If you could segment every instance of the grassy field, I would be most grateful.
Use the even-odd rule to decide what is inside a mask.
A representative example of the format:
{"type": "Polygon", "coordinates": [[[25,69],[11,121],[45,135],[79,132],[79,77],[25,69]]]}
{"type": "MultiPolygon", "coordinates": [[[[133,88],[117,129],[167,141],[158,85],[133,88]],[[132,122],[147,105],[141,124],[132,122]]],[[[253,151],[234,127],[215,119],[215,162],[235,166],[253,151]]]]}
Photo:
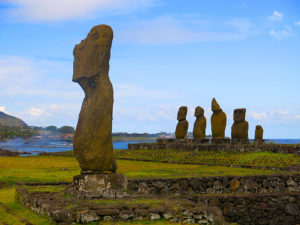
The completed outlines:
{"type": "MultiPolygon", "coordinates": [[[[19,203],[15,201],[14,194],[14,184],[20,182],[48,182],[71,181],[74,175],[80,174],[80,170],[77,162],[74,157],[62,156],[33,156],[29,157],[0,157],[0,183],[5,183],[9,185],[0,189],[0,225],[25,224],[29,222],[36,225],[43,225],[50,224],[48,218],[40,216],[22,207],[19,203]]],[[[207,166],[191,165],[172,164],[153,162],[130,161],[126,160],[118,160],[118,164],[119,168],[118,172],[126,174],[129,179],[136,178],[167,178],[190,177],[237,175],[237,176],[263,174],[270,174],[279,173],[269,170],[265,170],[238,168],[223,167],[219,166],[211,167],[207,166]]],[[[162,220],[157,222],[131,222],[127,223],[123,222],[118,223],[126,225],[133,224],[161,224],[166,225],[171,223],[162,220]]],[[[100,223],[110,225],[117,223],[108,223],[100,223]]]]}
{"type": "MultiPolygon", "coordinates": [[[[0,157],[0,182],[3,182],[12,184],[20,182],[47,182],[72,181],[72,176],[80,174],[78,163],[74,157],[52,156],[32,156],[30,157],[0,157]]],[[[232,175],[241,176],[245,175],[268,174],[277,173],[270,170],[264,170],[240,168],[236,168],[217,166],[213,167],[207,166],[191,165],[171,164],[152,162],[133,161],[123,160],[118,160],[118,164],[119,168],[117,172],[126,174],[128,178],[156,178],[154,177],[165,178],[192,177],[196,176],[200,177],[207,176],[219,176],[232,175]]]]}
{"type": "Polygon", "coordinates": [[[190,163],[225,165],[259,166],[268,167],[285,167],[298,166],[299,168],[300,162],[300,156],[291,154],[283,154],[267,152],[234,153],[228,152],[199,151],[185,151],[163,150],[115,150],[115,158],[127,159],[150,160],[161,162],[190,163]]]}

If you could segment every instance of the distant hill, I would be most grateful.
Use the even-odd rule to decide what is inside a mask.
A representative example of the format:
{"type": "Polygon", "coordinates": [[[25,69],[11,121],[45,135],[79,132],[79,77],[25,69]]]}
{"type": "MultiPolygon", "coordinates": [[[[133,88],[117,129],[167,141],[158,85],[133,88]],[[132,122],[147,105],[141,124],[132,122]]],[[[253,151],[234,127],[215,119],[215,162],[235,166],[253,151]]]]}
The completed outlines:
{"type": "Polygon", "coordinates": [[[0,124],[3,126],[8,126],[13,127],[11,126],[22,127],[27,127],[28,125],[22,120],[13,116],[11,116],[3,112],[0,112],[0,124]]]}

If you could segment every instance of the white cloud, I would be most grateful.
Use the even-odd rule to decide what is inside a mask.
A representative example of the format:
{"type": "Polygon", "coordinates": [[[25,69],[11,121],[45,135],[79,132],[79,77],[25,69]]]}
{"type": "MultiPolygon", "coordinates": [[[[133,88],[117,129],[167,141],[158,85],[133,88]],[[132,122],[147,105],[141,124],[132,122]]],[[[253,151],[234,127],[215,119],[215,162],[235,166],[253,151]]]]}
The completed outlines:
{"type": "Polygon", "coordinates": [[[269,34],[279,40],[283,40],[281,39],[292,37],[293,35],[292,31],[290,27],[285,27],[285,29],[281,30],[277,30],[271,29],[269,32],[269,34]]]}
{"type": "Polygon", "coordinates": [[[262,120],[267,118],[267,114],[266,112],[258,113],[254,111],[251,111],[248,113],[249,117],[250,117],[256,120],[262,120]]]}
{"type": "Polygon", "coordinates": [[[272,15],[268,17],[269,19],[270,20],[276,22],[282,21],[283,15],[283,14],[275,10],[272,15]]]}
{"type": "Polygon", "coordinates": [[[178,18],[168,16],[160,17],[149,20],[140,21],[131,23],[127,27],[120,30],[118,36],[123,38],[119,38],[119,41],[129,41],[142,44],[174,44],[200,42],[222,42],[238,40],[244,38],[252,31],[253,27],[252,23],[247,19],[236,19],[225,22],[209,23],[211,22],[205,21],[198,22],[197,27],[195,24],[195,14],[192,18],[185,16],[178,18]],[[215,31],[216,27],[220,27],[222,31],[215,31]]]}
{"type": "Polygon", "coordinates": [[[51,116],[51,114],[47,112],[43,109],[34,107],[31,107],[30,109],[25,112],[25,114],[27,114],[34,117],[39,117],[44,116],[42,117],[47,116],[51,116]]]}
{"type": "Polygon", "coordinates": [[[295,23],[296,26],[300,26],[300,21],[298,21],[296,22],[295,23]]]}
{"type": "Polygon", "coordinates": [[[83,0],[17,0],[4,0],[5,3],[9,3],[15,6],[8,9],[7,14],[22,21],[32,21],[36,22],[45,21],[59,21],[77,19],[87,19],[95,17],[105,13],[122,13],[150,6],[154,4],[154,0],[83,0]]]}
{"type": "Polygon", "coordinates": [[[0,106],[0,111],[2,112],[6,112],[6,107],[4,106],[0,106]]]}

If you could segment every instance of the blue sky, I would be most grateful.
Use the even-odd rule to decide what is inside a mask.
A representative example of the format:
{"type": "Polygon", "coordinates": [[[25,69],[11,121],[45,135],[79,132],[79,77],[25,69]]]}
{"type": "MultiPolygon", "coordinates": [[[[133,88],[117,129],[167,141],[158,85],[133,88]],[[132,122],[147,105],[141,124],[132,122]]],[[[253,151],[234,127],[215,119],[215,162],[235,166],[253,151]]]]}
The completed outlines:
{"type": "Polygon", "coordinates": [[[249,123],[249,137],[253,137],[256,124],[263,125],[265,132],[265,138],[300,138],[300,94],[299,90],[300,78],[300,3],[296,0],[254,0],[248,1],[226,0],[86,0],[0,0],[0,110],[22,118],[29,124],[42,126],[53,125],[76,125],[84,94],[78,84],[72,82],[73,49],[75,44],[80,42],[94,25],[107,24],[113,27],[114,37],[110,65],[110,77],[113,84],[115,93],[113,131],[144,132],[174,131],[177,123],[176,116],[178,107],[182,105],[188,106],[189,131],[193,130],[194,108],[199,105],[204,107],[207,118],[207,134],[210,134],[211,100],[214,96],[228,116],[226,135],[230,137],[233,109],[242,107],[247,108],[246,118],[249,123]]]}

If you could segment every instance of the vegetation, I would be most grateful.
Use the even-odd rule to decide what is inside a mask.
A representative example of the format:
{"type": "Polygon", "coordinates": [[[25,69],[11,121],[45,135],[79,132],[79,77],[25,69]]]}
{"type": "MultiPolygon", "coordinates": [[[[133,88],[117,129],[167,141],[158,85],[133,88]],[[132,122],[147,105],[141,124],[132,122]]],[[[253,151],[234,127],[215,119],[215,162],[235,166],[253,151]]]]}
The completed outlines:
{"type": "MultiPolygon", "coordinates": [[[[0,182],[4,182],[13,184],[20,182],[48,182],[71,181],[74,175],[80,174],[80,170],[77,162],[74,157],[50,156],[33,156],[29,157],[0,157],[0,182]]],[[[240,169],[235,169],[227,167],[215,167],[192,165],[169,164],[153,162],[141,162],[122,160],[118,160],[119,168],[118,172],[126,174],[130,178],[153,178],[157,177],[164,178],[201,176],[234,175],[243,175],[270,174],[275,172],[268,170],[240,169]]],[[[25,208],[15,201],[15,191],[13,186],[7,188],[7,186],[0,190],[0,224],[26,224],[25,220],[37,225],[50,225],[51,223],[47,217],[38,216],[37,214],[25,208]]],[[[166,225],[172,224],[161,219],[160,221],[152,222],[147,221],[143,222],[104,222],[100,224],[113,225],[113,224],[126,225],[148,224],[157,225],[159,224],[166,225]]],[[[63,188],[61,186],[53,187],[46,186],[37,188],[33,186],[31,191],[59,191],[63,188]]],[[[137,199],[135,204],[142,200],[137,199]]],[[[90,225],[95,225],[98,223],[91,223],[90,225]]]]}
{"type": "Polygon", "coordinates": [[[7,114],[3,112],[0,112],[0,125],[14,127],[12,126],[19,127],[25,127],[28,125],[25,122],[20,119],[13,116],[7,114]]]}
{"type": "MultiPolygon", "coordinates": [[[[80,174],[80,170],[77,162],[74,157],[50,156],[30,156],[28,157],[0,157],[0,182],[14,184],[18,182],[54,182],[67,181],[71,183],[73,176],[80,174]]],[[[275,173],[274,171],[242,168],[236,168],[217,166],[213,167],[207,166],[192,165],[170,164],[154,162],[129,161],[125,160],[118,160],[119,167],[118,172],[123,173],[129,178],[156,178],[154,177],[165,178],[192,177],[237,175],[236,176],[250,175],[265,174],[267,175],[275,173]]]]}
{"type": "Polygon", "coordinates": [[[115,150],[115,157],[121,159],[143,160],[147,161],[170,162],[177,163],[198,164],[229,165],[257,166],[268,167],[283,167],[300,166],[300,156],[291,154],[285,154],[266,152],[260,152],[238,153],[228,152],[198,151],[186,151],[164,150],[115,150]]]}
{"type": "Polygon", "coordinates": [[[14,127],[6,126],[1,126],[0,124],[0,139],[4,139],[21,138],[29,138],[33,136],[38,132],[29,127],[25,127],[13,126],[14,127]]]}

